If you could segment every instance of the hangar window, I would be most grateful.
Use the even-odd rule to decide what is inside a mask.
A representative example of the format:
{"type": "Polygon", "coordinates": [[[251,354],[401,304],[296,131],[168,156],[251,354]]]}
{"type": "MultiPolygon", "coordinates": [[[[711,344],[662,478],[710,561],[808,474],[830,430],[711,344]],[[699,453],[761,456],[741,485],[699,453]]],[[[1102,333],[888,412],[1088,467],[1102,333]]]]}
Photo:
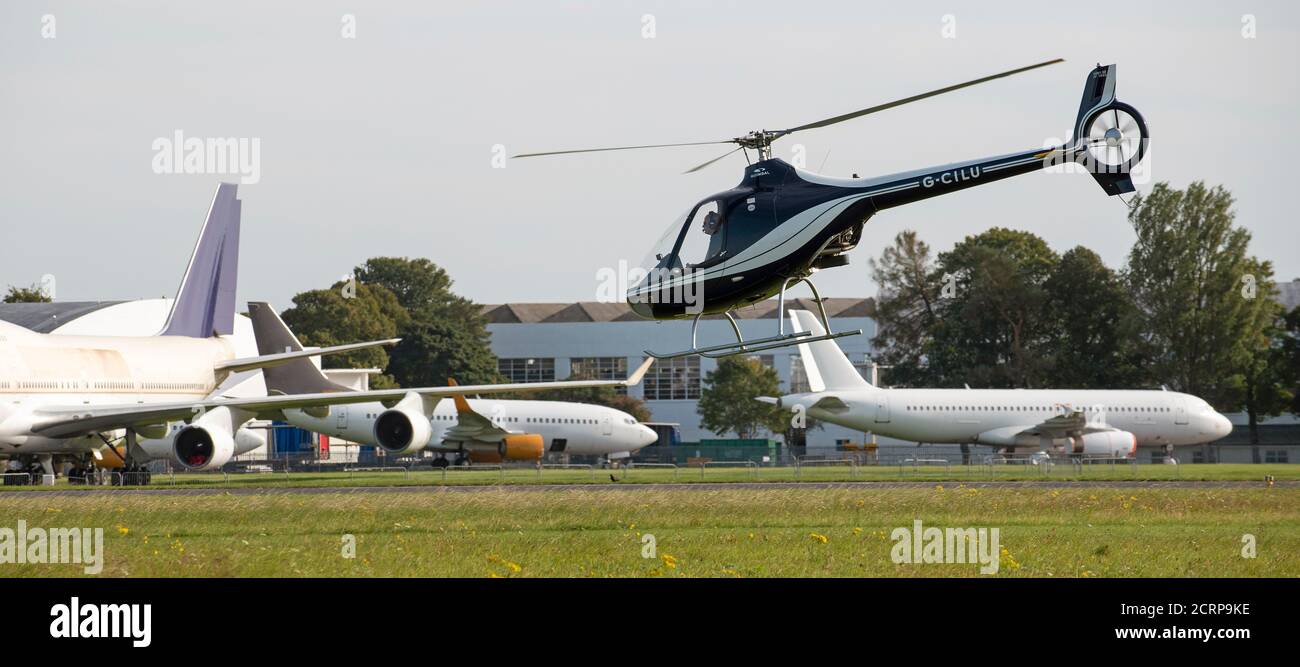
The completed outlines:
{"type": "Polygon", "coordinates": [[[554,358],[500,358],[498,362],[498,372],[512,383],[537,382],[555,381],[554,358]]]}
{"type": "MultiPolygon", "coordinates": [[[[617,380],[622,380],[627,377],[627,357],[587,357],[585,358],[570,358],[571,368],[570,379],[617,380]]],[[[627,392],[627,387],[620,386],[616,388],[616,393],[624,396],[627,392]]]]}
{"type": "Polygon", "coordinates": [[[801,356],[797,355],[790,355],[790,393],[809,393],[811,389],[807,374],[801,356]]]}
{"type": "Polygon", "coordinates": [[[643,380],[645,400],[696,400],[700,398],[701,388],[699,356],[656,360],[643,380]]]}

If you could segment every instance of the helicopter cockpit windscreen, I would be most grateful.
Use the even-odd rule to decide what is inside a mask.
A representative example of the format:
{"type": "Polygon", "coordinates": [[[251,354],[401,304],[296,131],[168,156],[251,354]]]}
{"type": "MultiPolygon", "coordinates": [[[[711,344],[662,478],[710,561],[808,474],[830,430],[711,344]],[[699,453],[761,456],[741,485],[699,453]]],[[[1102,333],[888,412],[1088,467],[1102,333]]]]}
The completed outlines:
{"type": "Polygon", "coordinates": [[[725,234],[718,202],[711,200],[698,205],[677,218],[660,237],[650,255],[641,264],[648,271],[678,271],[712,264],[725,255],[725,234]]]}
{"type": "Polygon", "coordinates": [[[707,201],[697,206],[686,223],[682,240],[677,255],[678,264],[688,269],[701,268],[713,265],[722,259],[725,254],[725,229],[717,201],[707,201]]]}
{"type": "Polygon", "coordinates": [[[733,190],[700,203],[678,218],[660,238],[651,254],[641,264],[646,270],[673,271],[707,268],[738,255],[776,227],[771,192],[733,190]]]}
{"type": "Polygon", "coordinates": [[[691,209],[681,215],[665,229],[656,242],[650,252],[642,261],[640,266],[648,272],[661,271],[681,267],[676,261],[673,252],[684,222],[693,209],[691,209]]]}

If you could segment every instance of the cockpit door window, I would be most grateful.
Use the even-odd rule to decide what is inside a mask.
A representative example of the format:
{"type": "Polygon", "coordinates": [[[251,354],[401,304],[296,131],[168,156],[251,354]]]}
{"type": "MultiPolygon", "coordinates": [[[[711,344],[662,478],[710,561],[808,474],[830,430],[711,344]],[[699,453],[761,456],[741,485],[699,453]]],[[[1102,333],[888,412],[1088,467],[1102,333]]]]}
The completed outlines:
{"type": "Polygon", "coordinates": [[[682,240],[677,255],[680,265],[689,268],[697,268],[711,265],[724,258],[726,250],[726,225],[716,199],[699,205],[686,223],[682,240]]]}

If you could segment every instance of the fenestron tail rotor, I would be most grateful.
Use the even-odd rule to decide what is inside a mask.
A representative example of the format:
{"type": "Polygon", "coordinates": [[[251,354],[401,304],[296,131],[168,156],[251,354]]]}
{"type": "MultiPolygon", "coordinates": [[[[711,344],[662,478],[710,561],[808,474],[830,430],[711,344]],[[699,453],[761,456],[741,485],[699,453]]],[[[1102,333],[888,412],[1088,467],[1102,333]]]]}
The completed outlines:
{"type": "Polygon", "coordinates": [[[1127,104],[1117,103],[1092,117],[1087,125],[1086,136],[1086,147],[1090,158],[1098,164],[1110,169],[1126,169],[1136,164],[1141,158],[1146,149],[1147,133],[1143,121],[1127,104]]]}
{"type": "Polygon", "coordinates": [[[782,130],[758,130],[729,140],[677,143],[538,152],[513,155],[513,158],[657,148],[709,145],[730,143],[738,145],[738,148],[694,167],[683,173],[693,173],[711,165],[740,150],[751,149],[756,151],[760,160],[771,158],[771,142],[795,132],[825,127],[849,120],[957,90],[1064,61],[1060,58],[1006,71],[904,98],[782,130]]]}

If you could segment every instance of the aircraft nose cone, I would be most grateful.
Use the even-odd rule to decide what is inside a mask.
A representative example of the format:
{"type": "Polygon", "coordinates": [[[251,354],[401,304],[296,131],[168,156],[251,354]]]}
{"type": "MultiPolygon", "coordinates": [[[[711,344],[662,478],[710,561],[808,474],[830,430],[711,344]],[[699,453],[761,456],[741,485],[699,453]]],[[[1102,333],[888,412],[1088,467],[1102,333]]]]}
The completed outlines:
{"type": "Polygon", "coordinates": [[[642,424],[638,424],[639,434],[638,442],[640,447],[648,446],[658,441],[658,434],[652,429],[642,424]]]}
{"type": "Polygon", "coordinates": [[[1218,438],[1226,437],[1232,430],[1232,424],[1228,418],[1221,414],[1215,414],[1215,432],[1218,438]]]}

